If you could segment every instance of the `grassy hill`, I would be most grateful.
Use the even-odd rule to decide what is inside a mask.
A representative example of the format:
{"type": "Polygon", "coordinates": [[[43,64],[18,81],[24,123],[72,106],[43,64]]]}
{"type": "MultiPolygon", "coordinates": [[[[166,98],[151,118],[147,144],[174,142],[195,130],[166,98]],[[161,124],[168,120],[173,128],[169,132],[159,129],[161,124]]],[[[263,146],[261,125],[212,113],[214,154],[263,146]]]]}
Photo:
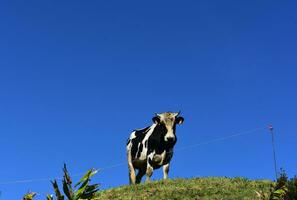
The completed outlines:
{"type": "Polygon", "coordinates": [[[220,200],[224,199],[229,200],[241,200],[260,199],[257,196],[256,191],[265,193],[269,193],[270,188],[273,182],[266,180],[250,180],[243,178],[232,178],[213,177],[209,178],[178,179],[173,180],[159,181],[146,184],[142,184],[134,186],[125,186],[113,189],[101,191],[99,194],[98,199],[102,200],[120,199],[125,200],[146,199],[167,200],[191,199],[216,200],[220,200]]]}

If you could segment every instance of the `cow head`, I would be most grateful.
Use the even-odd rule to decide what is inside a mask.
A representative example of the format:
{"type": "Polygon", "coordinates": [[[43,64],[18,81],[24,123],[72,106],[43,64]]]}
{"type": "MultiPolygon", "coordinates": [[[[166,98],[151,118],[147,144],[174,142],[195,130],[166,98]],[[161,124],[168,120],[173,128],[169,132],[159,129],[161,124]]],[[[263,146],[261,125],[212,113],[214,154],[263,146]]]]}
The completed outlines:
{"type": "Polygon", "coordinates": [[[152,119],[154,123],[162,129],[162,134],[164,134],[164,137],[165,141],[172,142],[174,142],[176,139],[175,131],[176,129],[176,125],[178,124],[182,124],[184,120],[184,118],[180,116],[180,112],[176,113],[170,112],[165,112],[167,113],[156,114],[154,118],[152,119]]]}

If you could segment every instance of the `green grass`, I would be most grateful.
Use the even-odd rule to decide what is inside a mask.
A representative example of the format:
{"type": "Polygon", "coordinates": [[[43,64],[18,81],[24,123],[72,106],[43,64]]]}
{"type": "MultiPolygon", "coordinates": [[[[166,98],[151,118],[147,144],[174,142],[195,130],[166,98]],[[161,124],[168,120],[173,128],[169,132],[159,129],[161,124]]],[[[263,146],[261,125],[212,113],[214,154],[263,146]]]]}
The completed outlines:
{"type": "Polygon", "coordinates": [[[268,193],[273,182],[266,180],[250,180],[243,178],[233,178],[211,177],[209,178],[178,179],[163,181],[159,181],[132,186],[124,186],[117,188],[101,191],[96,199],[109,200],[115,199],[130,200],[140,199],[161,200],[176,200],[183,199],[220,200],[224,199],[229,200],[241,200],[260,199],[257,196],[256,191],[261,191],[264,193],[268,193]]]}

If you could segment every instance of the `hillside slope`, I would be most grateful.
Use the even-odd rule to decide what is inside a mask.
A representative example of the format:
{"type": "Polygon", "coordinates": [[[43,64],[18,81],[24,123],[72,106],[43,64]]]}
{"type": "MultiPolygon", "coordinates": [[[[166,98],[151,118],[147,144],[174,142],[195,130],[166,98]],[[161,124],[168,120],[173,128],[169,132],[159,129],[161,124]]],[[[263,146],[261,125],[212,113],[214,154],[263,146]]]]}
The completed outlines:
{"type": "Polygon", "coordinates": [[[156,199],[160,200],[175,199],[177,200],[182,199],[192,199],[215,200],[220,200],[224,199],[231,200],[241,200],[258,199],[256,191],[261,191],[265,193],[269,193],[270,186],[273,184],[271,181],[265,180],[258,180],[254,181],[243,178],[232,178],[213,177],[209,178],[180,179],[171,180],[154,182],[146,184],[142,184],[134,186],[125,186],[100,192],[100,193],[97,199],[103,200],[110,199],[132,200],[139,199],[156,199]]]}

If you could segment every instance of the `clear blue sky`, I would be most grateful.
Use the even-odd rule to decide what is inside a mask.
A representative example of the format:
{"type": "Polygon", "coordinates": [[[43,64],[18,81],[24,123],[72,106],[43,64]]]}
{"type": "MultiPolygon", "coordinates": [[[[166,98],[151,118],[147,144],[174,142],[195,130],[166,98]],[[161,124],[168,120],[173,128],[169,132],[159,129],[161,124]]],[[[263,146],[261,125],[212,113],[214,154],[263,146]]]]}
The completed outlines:
{"type": "MultiPolygon", "coordinates": [[[[126,140],[132,130],[150,125],[152,116],[156,112],[181,110],[186,122],[177,129],[178,140],[177,148],[210,140],[274,123],[275,128],[278,165],[286,169],[290,177],[297,174],[296,145],[297,87],[297,1],[148,1],[3,1],[0,4],[0,140],[1,159],[0,182],[7,181],[53,177],[60,175],[63,162],[67,163],[72,174],[83,172],[92,167],[98,168],[112,165],[126,160],[125,151],[126,140]]],[[[170,177],[223,176],[274,179],[274,173],[270,137],[266,129],[252,134],[190,149],[176,153],[172,163],[170,177]]],[[[2,199],[20,199],[21,195],[30,189],[41,194],[38,199],[44,199],[45,192],[53,192],[48,181],[33,183],[1,185],[2,199]]],[[[99,173],[93,181],[102,183],[102,189],[128,183],[127,168],[122,166],[99,173]]],[[[162,176],[159,170],[153,178],[157,179],[162,176]]]]}

